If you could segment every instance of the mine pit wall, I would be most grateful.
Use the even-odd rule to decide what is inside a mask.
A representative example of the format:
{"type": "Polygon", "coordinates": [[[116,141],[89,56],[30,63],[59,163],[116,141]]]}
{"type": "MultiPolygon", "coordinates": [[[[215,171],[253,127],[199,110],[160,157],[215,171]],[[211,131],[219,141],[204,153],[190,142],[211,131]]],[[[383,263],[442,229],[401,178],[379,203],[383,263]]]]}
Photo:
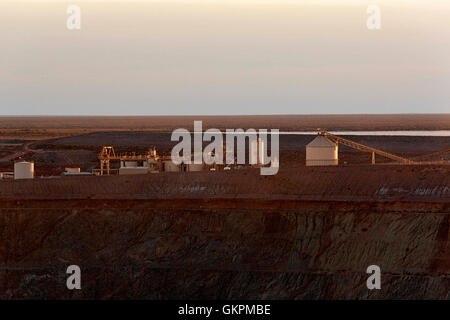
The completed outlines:
{"type": "Polygon", "coordinates": [[[393,166],[305,167],[293,169],[280,168],[280,172],[273,176],[262,176],[259,169],[251,169],[231,171],[175,173],[165,173],[130,176],[78,177],[52,179],[41,179],[9,181],[0,181],[0,199],[22,200],[37,199],[142,199],[215,199],[219,198],[239,199],[339,201],[381,201],[450,202],[450,166],[393,166]]]}
{"type": "Polygon", "coordinates": [[[14,200],[2,199],[0,203],[0,299],[44,298],[66,299],[77,298],[192,299],[368,299],[395,298],[399,299],[450,298],[449,202],[414,202],[269,200],[255,199],[225,199],[197,200],[193,199],[127,200],[100,199],[96,200],[14,200]],[[82,272],[82,290],[69,291],[66,287],[66,267],[72,264],[80,265],[82,272]],[[380,265],[382,273],[382,289],[369,291],[366,286],[366,268],[373,264],[380,265]]]}

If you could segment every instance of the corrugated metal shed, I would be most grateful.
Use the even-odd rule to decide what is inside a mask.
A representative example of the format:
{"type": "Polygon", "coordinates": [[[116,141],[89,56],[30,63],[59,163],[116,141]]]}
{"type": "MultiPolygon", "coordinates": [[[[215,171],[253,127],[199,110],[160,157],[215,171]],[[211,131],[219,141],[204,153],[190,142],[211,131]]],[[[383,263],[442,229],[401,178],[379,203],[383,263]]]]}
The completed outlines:
{"type": "Polygon", "coordinates": [[[336,144],[327,138],[322,136],[317,136],[316,138],[307,145],[307,147],[335,147],[336,145],[336,144]]]}
{"type": "Polygon", "coordinates": [[[318,136],[306,146],[306,166],[321,166],[338,165],[338,144],[333,142],[325,137],[321,136],[318,136]]]}

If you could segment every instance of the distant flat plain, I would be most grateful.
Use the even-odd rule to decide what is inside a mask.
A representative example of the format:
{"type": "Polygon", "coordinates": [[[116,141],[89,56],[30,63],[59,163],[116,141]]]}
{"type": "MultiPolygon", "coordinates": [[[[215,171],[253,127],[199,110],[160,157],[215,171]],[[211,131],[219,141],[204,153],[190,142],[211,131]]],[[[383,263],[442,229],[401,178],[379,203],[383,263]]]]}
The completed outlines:
{"type": "Polygon", "coordinates": [[[235,116],[0,116],[0,139],[16,139],[37,140],[76,135],[94,132],[117,131],[143,131],[166,132],[179,128],[193,129],[193,121],[198,120],[203,120],[203,129],[211,128],[226,129],[248,128],[263,129],[278,129],[282,131],[311,131],[319,128],[331,131],[342,130],[350,131],[411,130],[450,130],[450,113],[448,114],[406,114],[384,115],[257,115],[235,116]]]}

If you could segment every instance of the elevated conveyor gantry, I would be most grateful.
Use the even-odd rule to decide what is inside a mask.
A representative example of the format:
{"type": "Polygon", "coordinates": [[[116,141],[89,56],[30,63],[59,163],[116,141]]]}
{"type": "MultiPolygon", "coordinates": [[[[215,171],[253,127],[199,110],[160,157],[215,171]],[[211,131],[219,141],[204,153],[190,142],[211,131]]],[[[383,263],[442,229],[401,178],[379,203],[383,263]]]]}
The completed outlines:
{"type": "Polygon", "coordinates": [[[368,152],[372,154],[372,164],[375,164],[375,155],[379,155],[383,157],[397,161],[404,164],[414,164],[415,162],[411,160],[380,150],[358,143],[351,140],[336,136],[326,131],[319,131],[319,135],[323,136],[335,143],[339,143],[354,149],[365,152],[368,152]]]}

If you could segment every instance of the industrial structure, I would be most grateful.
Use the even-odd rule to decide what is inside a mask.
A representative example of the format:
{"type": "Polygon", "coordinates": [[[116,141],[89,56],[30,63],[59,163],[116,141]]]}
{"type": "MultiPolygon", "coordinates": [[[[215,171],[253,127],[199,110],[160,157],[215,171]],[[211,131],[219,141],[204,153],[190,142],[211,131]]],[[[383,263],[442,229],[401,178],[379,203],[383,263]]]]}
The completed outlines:
{"type": "Polygon", "coordinates": [[[90,176],[93,174],[89,172],[81,172],[81,169],[77,167],[70,167],[72,168],[66,167],[64,172],[60,175],[63,177],[73,177],[86,176],[90,176]]]}
{"type": "Polygon", "coordinates": [[[306,152],[306,166],[323,165],[338,165],[338,144],[341,144],[359,151],[368,152],[372,154],[372,164],[376,164],[376,155],[378,155],[395,161],[400,164],[423,164],[396,155],[361,144],[348,139],[342,138],[325,131],[319,131],[317,136],[311,143],[307,145],[306,152]]]}
{"type": "Polygon", "coordinates": [[[148,152],[144,155],[133,153],[116,154],[112,146],[104,146],[98,157],[100,165],[99,175],[110,175],[111,171],[111,161],[116,160],[120,161],[119,174],[141,174],[153,172],[160,172],[163,158],[158,156],[155,148],[150,148],[148,152]]]}
{"type": "Polygon", "coordinates": [[[334,142],[330,140],[326,137],[319,134],[315,139],[306,146],[306,166],[321,166],[338,165],[338,143],[334,142]]]}
{"type": "MultiPolygon", "coordinates": [[[[171,155],[161,156],[157,154],[156,148],[150,148],[145,154],[137,154],[136,152],[116,153],[112,146],[104,146],[98,155],[99,169],[91,169],[91,165],[88,172],[83,172],[71,162],[71,167],[66,167],[64,172],[57,176],[45,176],[45,178],[72,177],[119,174],[120,175],[133,175],[164,172],[189,172],[229,170],[236,169],[255,168],[264,166],[266,153],[264,141],[260,138],[251,140],[248,146],[249,164],[239,165],[233,148],[224,148],[218,159],[225,155],[226,161],[214,163],[215,153],[210,151],[207,155],[202,153],[200,157],[208,163],[195,163],[193,159],[199,159],[199,154],[191,154],[192,159],[182,158],[180,162],[175,162],[171,155]],[[202,157],[207,156],[212,160],[212,164],[202,157]]],[[[407,165],[450,165],[447,154],[450,154],[450,149],[446,149],[421,155],[416,155],[410,159],[365,145],[333,134],[323,130],[319,130],[317,135],[306,147],[306,166],[339,166],[339,144],[371,155],[371,164],[390,165],[394,164],[407,165]],[[392,160],[392,162],[382,161],[376,164],[377,156],[392,160]]],[[[0,179],[14,178],[16,180],[35,178],[35,165],[33,161],[17,160],[14,164],[14,172],[0,172],[0,179]]],[[[270,167],[279,167],[279,159],[275,158],[270,161],[270,167]]]]}
{"type": "MultiPolygon", "coordinates": [[[[190,159],[184,158],[180,159],[182,163],[178,164],[174,163],[172,157],[170,156],[165,157],[164,167],[164,171],[173,172],[187,172],[202,171],[206,169],[207,167],[203,162],[201,163],[195,163],[195,159],[198,158],[203,159],[203,153],[201,152],[199,153],[194,153],[192,154],[190,159]],[[165,169],[167,168],[168,170],[165,169]]],[[[212,154],[209,155],[212,156],[212,154]]]]}
{"type": "Polygon", "coordinates": [[[149,172],[149,166],[148,162],[141,160],[129,160],[121,159],[120,162],[119,174],[122,175],[143,174],[145,174],[149,172]]]}
{"type": "MultiPolygon", "coordinates": [[[[188,172],[213,171],[226,168],[231,169],[231,165],[223,165],[215,164],[209,165],[202,163],[194,163],[194,154],[189,161],[183,161],[179,164],[174,163],[171,156],[159,156],[154,148],[150,148],[146,154],[127,153],[117,154],[112,146],[104,146],[98,156],[100,164],[100,169],[94,169],[93,172],[98,175],[106,175],[117,174],[121,175],[142,174],[164,172],[188,172]],[[120,164],[120,168],[116,169],[111,167],[111,161],[118,160],[120,164]]],[[[263,155],[263,145],[260,140],[254,147],[254,155],[252,156],[255,160],[255,164],[260,163],[258,159],[262,159],[263,155]]],[[[214,157],[212,152],[209,156],[214,157]]]]}

